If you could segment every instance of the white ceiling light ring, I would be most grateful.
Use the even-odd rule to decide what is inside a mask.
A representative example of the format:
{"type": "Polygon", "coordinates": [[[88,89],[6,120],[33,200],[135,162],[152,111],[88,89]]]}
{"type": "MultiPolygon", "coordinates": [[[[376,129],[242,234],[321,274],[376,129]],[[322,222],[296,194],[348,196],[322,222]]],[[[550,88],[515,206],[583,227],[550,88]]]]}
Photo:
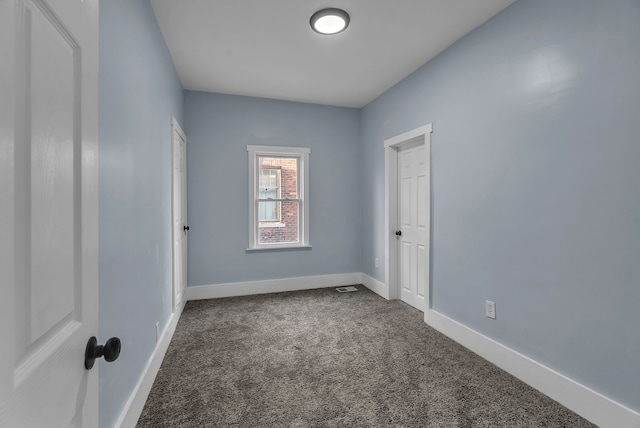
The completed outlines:
{"type": "Polygon", "coordinates": [[[312,29],[319,34],[328,35],[337,34],[344,31],[348,27],[350,20],[349,14],[344,10],[336,8],[326,8],[318,11],[313,14],[310,19],[310,24],[312,29]]]}

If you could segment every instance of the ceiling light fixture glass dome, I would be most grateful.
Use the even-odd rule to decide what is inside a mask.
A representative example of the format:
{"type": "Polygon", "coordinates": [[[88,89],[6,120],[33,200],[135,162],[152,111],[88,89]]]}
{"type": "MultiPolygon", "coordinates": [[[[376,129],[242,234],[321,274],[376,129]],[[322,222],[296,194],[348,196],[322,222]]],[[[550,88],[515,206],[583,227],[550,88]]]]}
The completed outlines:
{"type": "Polygon", "coordinates": [[[310,24],[313,30],[321,34],[330,35],[339,33],[343,31],[348,27],[350,20],[349,14],[342,9],[332,8],[328,8],[317,11],[310,17],[310,24]]]}

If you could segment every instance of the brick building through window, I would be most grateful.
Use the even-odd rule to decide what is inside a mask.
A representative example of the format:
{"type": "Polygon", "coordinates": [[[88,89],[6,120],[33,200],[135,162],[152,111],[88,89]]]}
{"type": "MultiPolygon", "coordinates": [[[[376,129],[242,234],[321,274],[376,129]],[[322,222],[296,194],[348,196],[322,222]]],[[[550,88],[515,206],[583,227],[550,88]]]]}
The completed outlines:
{"type": "Polygon", "coordinates": [[[289,202],[285,199],[296,199],[298,195],[298,159],[286,157],[259,156],[259,167],[258,198],[262,200],[258,203],[259,233],[258,239],[260,244],[281,243],[299,243],[298,201],[289,202]],[[274,199],[274,201],[264,201],[264,199],[274,199]]]}

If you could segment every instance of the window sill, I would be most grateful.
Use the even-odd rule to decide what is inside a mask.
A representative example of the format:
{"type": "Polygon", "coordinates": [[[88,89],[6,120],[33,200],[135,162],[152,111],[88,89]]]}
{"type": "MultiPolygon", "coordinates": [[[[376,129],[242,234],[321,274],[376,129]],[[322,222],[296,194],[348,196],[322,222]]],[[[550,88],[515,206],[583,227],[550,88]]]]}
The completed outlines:
{"type": "Polygon", "coordinates": [[[259,228],[280,228],[288,226],[284,223],[280,222],[259,222],[259,228]]]}
{"type": "Polygon", "coordinates": [[[274,245],[272,246],[263,246],[251,248],[247,248],[245,252],[259,252],[280,251],[303,250],[309,250],[313,247],[310,245],[274,245]]]}

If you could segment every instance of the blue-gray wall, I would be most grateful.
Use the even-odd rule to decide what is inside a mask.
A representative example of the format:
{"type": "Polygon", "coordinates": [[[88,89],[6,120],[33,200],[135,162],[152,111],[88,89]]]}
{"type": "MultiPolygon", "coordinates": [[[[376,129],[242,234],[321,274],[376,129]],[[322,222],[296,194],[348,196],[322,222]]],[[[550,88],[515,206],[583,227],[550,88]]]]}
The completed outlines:
{"type": "Polygon", "coordinates": [[[383,208],[383,140],[432,122],[433,280],[432,308],[633,409],[640,410],[640,310],[640,166],[640,2],[636,0],[519,0],[363,109],[360,156],[362,202],[361,263],[364,272],[383,281],[385,267],[374,269],[373,259],[384,255],[383,208]],[[484,317],[484,300],[497,302],[497,321],[484,317]]]}
{"type": "Polygon", "coordinates": [[[188,218],[191,229],[189,236],[189,286],[235,282],[354,272],[360,272],[359,245],[359,221],[358,158],[359,110],[200,92],[185,91],[185,131],[187,135],[188,183],[188,218]],[[247,145],[295,146],[310,147],[310,234],[311,250],[246,252],[248,245],[248,176],[247,145]]]}
{"type": "Polygon", "coordinates": [[[183,122],[182,88],[148,0],[109,0],[100,2],[100,206],[99,339],[101,343],[113,335],[122,339],[122,354],[115,363],[100,363],[100,427],[111,427],[131,394],[155,346],[155,322],[163,329],[171,314],[171,160],[171,115],[183,122]]]}

